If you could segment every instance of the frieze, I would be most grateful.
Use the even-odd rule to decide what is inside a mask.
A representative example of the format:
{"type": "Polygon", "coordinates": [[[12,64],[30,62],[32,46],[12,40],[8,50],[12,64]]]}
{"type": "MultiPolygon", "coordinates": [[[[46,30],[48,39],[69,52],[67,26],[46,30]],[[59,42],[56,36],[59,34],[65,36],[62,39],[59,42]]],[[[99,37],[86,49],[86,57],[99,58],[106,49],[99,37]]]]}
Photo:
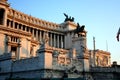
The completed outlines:
{"type": "Polygon", "coordinates": [[[107,56],[97,56],[96,59],[96,65],[99,66],[108,66],[109,63],[108,62],[109,60],[107,56]]]}
{"type": "Polygon", "coordinates": [[[8,17],[14,19],[14,20],[18,20],[20,22],[28,24],[32,26],[35,26],[39,28],[40,26],[41,28],[50,29],[56,31],[60,32],[59,31],[61,32],[62,29],[63,31],[63,27],[59,26],[59,24],[54,23],[42,20],[31,16],[32,15],[27,15],[23,13],[18,11],[11,8],[9,8],[8,13],[8,17]],[[43,26],[44,26],[45,27],[43,27],[43,26]]]}
{"type": "Polygon", "coordinates": [[[14,19],[10,19],[13,18],[13,16],[8,15],[8,19],[18,23],[17,22],[27,26],[26,25],[32,28],[36,28],[36,29],[39,29],[44,31],[46,31],[46,30],[50,32],[52,31],[55,31],[54,33],[56,32],[60,34],[63,34],[63,33],[61,33],[61,32],[64,32],[64,31],[62,31],[64,29],[59,27],[56,27],[56,25],[51,25],[51,26],[42,25],[42,24],[34,24],[32,22],[31,23],[30,22],[27,22],[17,18],[14,18],[14,19]],[[60,32],[60,33],[59,32],[60,32]]]}
{"type": "Polygon", "coordinates": [[[54,59],[53,63],[55,63],[65,65],[69,65],[71,63],[71,59],[67,56],[67,53],[63,53],[65,54],[58,52],[60,51],[53,51],[53,59],[54,59]],[[55,62],[55,60],[56,60],[56,61],[55,62]]]}

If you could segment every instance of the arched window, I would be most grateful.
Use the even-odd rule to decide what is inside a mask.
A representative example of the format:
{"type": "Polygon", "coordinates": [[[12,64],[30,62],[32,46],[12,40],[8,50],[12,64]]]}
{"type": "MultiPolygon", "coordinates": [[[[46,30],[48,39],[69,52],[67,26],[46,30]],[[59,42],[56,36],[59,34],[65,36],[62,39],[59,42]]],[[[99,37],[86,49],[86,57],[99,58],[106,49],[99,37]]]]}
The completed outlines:
{"type": "Polygon", "coordinates": [[[4,16],[5,10],[4,9],[0,9],[0,25],[3,25],[4,21],[4,16]]]}

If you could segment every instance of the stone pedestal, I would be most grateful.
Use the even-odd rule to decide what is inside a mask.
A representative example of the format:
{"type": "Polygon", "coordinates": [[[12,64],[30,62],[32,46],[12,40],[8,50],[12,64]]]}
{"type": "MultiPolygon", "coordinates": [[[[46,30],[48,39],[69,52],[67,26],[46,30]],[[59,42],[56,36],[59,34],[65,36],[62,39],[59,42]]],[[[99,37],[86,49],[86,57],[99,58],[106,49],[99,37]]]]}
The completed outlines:
{"type": "MultiPolygon", "coordinates": [[[[76,58],[81,60],[83,65],[83,71],[89,71],[89,57],[87,48],[86,43],[86,32],[85,31],[83,32],[78,33],[80,34],[75,34],[75,35],[72,40],[72,45],[73,45],[72,49],[77,51],[73,51],[76,52],[76,57],[76,58]]],[[[74,55],[74,53],[72,54],[74,55]]],[[[74,57],[75,57],[75,56],[74,56],[74,57]]]]}
{"type": "Polygon", "coordinates": [[[52,60],[53,62],[52,58],[53,60],[52,55],[52,51],[51,47],[49,47],[48,43],[43,43],[37,51],[37,54],[41,62],[41,64],[43,68],[43,74],[42,78],[51,78],[52,76],[51,71],[53,66],[52,65],[52,60]]]}
{"type": "Polygon", "coordinates": [[[40,48],[40,49],[37,50],[37,55],[39,56],[40,60],[42,60],[43,63],[40,63],[44,65],[44,69],[52,69],[52,50],[50,46],[49,48],[49,45],[45,43],[46,44],[42,44],[40,48]]]}

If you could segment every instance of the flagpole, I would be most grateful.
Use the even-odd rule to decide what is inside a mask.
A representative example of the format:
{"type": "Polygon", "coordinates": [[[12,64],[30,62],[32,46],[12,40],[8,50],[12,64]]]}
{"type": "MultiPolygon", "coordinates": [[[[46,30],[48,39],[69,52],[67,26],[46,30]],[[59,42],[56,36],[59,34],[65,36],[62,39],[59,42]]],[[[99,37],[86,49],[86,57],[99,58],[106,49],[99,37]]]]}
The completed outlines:
{"type": "Polygon", "coordinates": [[[94,64],[94,68],[96,66],[95,61],[95,37],[93,37],[93,52],[94,64]]]}

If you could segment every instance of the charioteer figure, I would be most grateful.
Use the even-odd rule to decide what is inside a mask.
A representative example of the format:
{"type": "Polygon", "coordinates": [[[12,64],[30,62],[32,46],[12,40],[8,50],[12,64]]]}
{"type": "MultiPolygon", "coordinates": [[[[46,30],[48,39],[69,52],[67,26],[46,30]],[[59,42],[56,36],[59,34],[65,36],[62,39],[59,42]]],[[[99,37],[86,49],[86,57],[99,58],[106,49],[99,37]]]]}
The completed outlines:
{"type": "Polygon", "coordinates": [[[63,13],[66,18],[65,18],[64,22],[71,21],[69,22],[74,22],[74,17],[71,18],[71,15],[69,18],[68,15],[65,13],[63,13]]]}

